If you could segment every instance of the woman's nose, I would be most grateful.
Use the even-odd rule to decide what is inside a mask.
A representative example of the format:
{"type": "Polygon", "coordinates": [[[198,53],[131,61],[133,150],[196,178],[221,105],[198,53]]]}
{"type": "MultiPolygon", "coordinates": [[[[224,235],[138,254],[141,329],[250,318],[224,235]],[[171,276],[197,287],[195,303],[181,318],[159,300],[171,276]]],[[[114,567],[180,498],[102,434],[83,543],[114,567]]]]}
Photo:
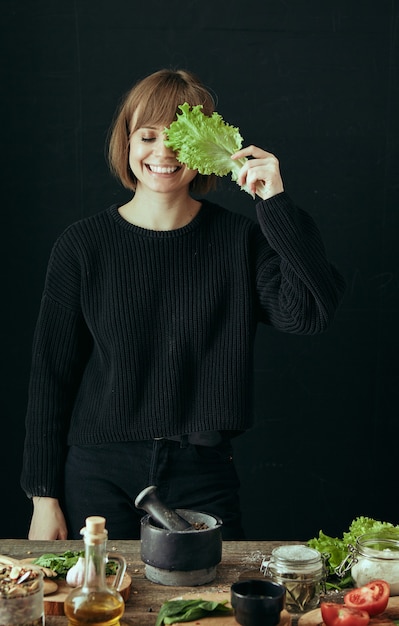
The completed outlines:
{"type": "Polygon", "coordinates": [[[166,147],[164,141],[166,136],[162,136],[156,143],[155,150],[156,148],[156,153],[159,154],[168,156],[172,156],[176,153],[170,148],[166,147]]]}

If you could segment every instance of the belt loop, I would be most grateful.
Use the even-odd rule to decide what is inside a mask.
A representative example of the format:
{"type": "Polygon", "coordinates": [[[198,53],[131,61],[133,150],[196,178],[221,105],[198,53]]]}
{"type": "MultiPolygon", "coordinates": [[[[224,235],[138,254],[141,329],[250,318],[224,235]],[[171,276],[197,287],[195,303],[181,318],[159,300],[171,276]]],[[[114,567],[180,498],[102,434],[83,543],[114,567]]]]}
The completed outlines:
{"type": "Polygon", "coordinates": [[[180,444],[180,448],[187,448],[189,444],[188,435],[189,434],[183,434],[181,437],[180,444]]]}

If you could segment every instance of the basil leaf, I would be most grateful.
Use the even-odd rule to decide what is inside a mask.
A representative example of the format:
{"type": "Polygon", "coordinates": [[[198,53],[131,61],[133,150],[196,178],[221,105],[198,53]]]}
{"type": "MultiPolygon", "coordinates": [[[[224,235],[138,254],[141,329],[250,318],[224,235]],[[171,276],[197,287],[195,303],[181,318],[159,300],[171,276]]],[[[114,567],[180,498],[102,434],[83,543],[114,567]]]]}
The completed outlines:
{"type": "Polygon", "coordinates": [[[220,602],[212,601],[207,601],[202,599],[194,600],[186,600],[171,600],[164,603],[161,607],[157,617],[156,626],[167,625],[180,622],[193,621],[210,614],[214,615],[221,614],[232,614],[232,609],[226,606],[227,601],[220,602]]]}

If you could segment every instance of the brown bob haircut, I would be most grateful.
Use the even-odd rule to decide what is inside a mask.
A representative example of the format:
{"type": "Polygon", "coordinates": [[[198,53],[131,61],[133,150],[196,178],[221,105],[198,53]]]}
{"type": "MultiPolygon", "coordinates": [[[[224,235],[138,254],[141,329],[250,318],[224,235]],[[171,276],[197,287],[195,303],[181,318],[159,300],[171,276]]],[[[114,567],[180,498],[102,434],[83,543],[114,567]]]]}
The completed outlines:
{"type": "MultiPolygon", "coordinates": [[[[203,114],[210,115],[215,111],[215,102],[210,92],[193,73],[183,70],[161,69],[136,83],[124,97],[116,113],[109,132],[108,151],[108,160],[111,171],[126,189],[135,190],[137,181],[129,165],[129,140],[132,133],[139,128],[149,125],[162,125],[167,126],[176,119],[179,105],[188,102],[191,106],[202,105],[203,114]],[[133,128],[133,116],[136,121],[133,128]]],[[[190,184],[190,191],[200,193],[206,193],[216,187],[216,175],[197,175],[190,184]]]]}

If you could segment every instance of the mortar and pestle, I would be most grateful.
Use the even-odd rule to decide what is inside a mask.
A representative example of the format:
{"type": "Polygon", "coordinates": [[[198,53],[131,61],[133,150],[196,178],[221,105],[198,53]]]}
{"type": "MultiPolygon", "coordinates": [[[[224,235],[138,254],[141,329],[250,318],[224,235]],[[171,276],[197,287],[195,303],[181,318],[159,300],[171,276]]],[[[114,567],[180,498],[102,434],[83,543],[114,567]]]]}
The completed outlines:
{"type": "Polygon", "coordinates": [[[222,537],[221,533],[222,519],[206,513],[184,509],[171,510],[159,499],[156,486],[149,486],[139,493],[135,501],[135,506],[148,512],[141,518],[141,558],[145,565],[145,576],[152,582],[173,586],[195,586],[205,584],[214,580],[216,573],[216,565],[221,562],[222,552],[222,537]]]}

